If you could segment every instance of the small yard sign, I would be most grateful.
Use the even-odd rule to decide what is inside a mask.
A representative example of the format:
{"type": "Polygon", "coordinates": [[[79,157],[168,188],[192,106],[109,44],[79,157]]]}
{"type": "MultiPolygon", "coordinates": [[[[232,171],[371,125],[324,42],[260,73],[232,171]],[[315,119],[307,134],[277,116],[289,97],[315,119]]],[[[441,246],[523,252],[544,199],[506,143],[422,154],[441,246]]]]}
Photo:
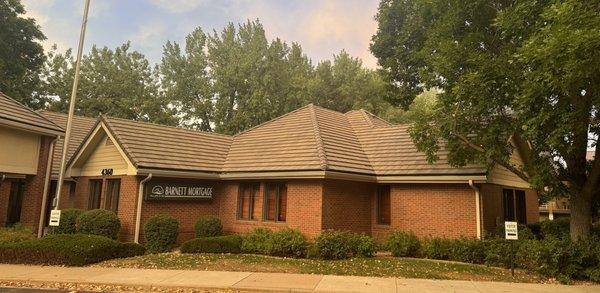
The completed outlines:
{"type": "Polygon", "coordinates": [[[505,239],[512,240],[518,240],[518,223],[516,222],[510,221],[506,221],[505,224],[505,239]]]}
{"type": "Polygon", "coordinates": [[[60,220],[61,210],[52,210],[50,215],[49,226],[59,226],[60,220]]]}

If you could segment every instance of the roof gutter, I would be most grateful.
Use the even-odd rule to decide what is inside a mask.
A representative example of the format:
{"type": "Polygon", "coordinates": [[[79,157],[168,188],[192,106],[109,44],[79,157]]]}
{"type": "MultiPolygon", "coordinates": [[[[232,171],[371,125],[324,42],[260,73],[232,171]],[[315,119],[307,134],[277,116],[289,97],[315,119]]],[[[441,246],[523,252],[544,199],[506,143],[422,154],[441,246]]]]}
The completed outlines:
{"type": "Polygon", "coordinates": [[[38,226],[37,237],[39,238],[43,236],[44,223],[47,205],[47,202],[49,194],[49,185],[51,178],[52,163],[55,147],[56,142],[59,138],[58,136],[51,141],[50,146],[47,162],[46,170],[45,175],[43,192],[42,197],[42,201],[38,226]]]}
{"type": "Polygon", "coordinates": [[[147,177],[140,181],[138,189],[138,198],[136,214],[136,222],[134,240],[135,243],[139,243],[139,239],[141,223],[141,218],[142,206],[143,198],[144,184],[151,179],[152,179],[153,175],[152,173],[149,173],[147,177]]]}
{"type": "Polygon", "coordinates": [[[473,189],[475,193],[476,213],[477,237],[478,239],[482,239],[481,218],[481,208],[480,191],[479,187],[475,186],[473,180],[469,180],[468,182],[469,186],[473,189]]]}

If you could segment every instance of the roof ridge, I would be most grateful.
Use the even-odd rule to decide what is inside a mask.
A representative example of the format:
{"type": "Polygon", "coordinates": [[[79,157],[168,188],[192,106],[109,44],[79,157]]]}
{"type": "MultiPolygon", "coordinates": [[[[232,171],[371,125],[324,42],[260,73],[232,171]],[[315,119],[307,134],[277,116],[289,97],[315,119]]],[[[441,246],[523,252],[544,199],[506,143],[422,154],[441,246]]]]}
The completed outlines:
{"type": "Polygon", "coordinates": [[[319,128],[318,121],[315,109],[315,107],[312,103],[308,105],[308,106],[311,116],[311,120],[313,123],[313,129],[315,137],[316,143],[317,156],[321,162],[321,169],[326,170],[328,166],[327,163],[327,159],[324,148],[322,139],[319,128]]]}
{"type": "MultiPolygon", "coordinates": [[[[56,114],[69,117],[67,113],[65,113],[57,111],[53,111],[44,109],[36,110],[36,112],[42,113],[55,114],[56,114]]],[[[82,118],[96,121],[97,119],[97,118],[86,116],[80,115],[76,115],[75,113],[74,117],[82,118]]],[[[41,114],[42,116],[44,115],[42,114],[41,114]]]]}
{"type": "MultiPolygon", "coordinates": [[[[115,127],[110,124],[109,117],[105,115],[100,115],[100,121],[104,123],[107,127],[108,129],[107,130],[111,132],[114,137],[117,141],[117,142],[121,147],[126,154],[126,155],[134,166],[137,168],[138,166],[139,161],[138,159],[128,147],[122,141],[118,133],[111,128],[115,127]]],[[[134,120],[130,120],[128,121],[132,121],[134,120]]],[[[125,120],[127,119],[122,119],[125,120]]]]}
{"type": "Polygon", "coordinates": [[[274,118],[254,126],[233,135],[233,137],[236,137],[251,131],[258,128],[276,121],[281,119],[306,108],[308,108],[312,106],[314,107],[315,106],[311,103],[310,103],[306,105],[298,108],[294,110],[274,118]]]}
{"type": "MultiPolygon", "coordinates": [[[[36,111],[32,109],[28,106],[21,103],[17,101],[16,100],[0,91],[0,96],[4,97],[12,103],[24,108],[28,110],[38,117],[55,126],[62,131],[64,131],[64,129],[52,121],[43,116],[36,111]]],[[[37,124],[38,127],[45,128],[52,130],[51,128],[38,125],[37,124]]]]}
{"type": "Polygon", "coordinates": [[[233,138],[233,136],[231,135],[224,134],[215,132],[211,132],[200,130],[193,129],[170,125],[161,124],[153,122],[128,119],[124,118],[116,117],[105,115],[99,115],[106,118],[107,119],[112,119],[124,121],[131,123],[138,124],[148,124],[153,125],[159,127],[170,128],[197,133],[202,134],[211,135],[224,136],[229,138],[233,138]]]}

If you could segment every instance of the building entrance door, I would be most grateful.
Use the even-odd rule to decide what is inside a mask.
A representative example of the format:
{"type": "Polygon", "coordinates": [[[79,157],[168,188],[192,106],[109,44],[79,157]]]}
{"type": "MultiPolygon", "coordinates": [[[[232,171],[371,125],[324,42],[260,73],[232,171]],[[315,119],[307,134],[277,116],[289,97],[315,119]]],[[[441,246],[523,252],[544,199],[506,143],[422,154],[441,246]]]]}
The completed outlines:
{"type": "Polygon", "coordinates": [[[21,221],[21,212],[23,200],[24,192],[24,183],[22,180],[12,181],[10,192],[8,205],[6,226],[11,226],[21,221]]]}

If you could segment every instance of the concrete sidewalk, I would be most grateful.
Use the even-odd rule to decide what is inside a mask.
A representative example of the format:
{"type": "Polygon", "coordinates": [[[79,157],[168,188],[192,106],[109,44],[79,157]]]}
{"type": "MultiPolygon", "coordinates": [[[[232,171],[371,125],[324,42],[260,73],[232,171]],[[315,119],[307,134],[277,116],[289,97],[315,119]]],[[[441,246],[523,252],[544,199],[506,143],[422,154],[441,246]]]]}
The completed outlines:
{"type": "Polygon", "coordinates": [[[295,274],[206,271],[130,269],[85,267],[79,268],[43,266],[8,265],[0,265],[0,281],[54,282],[133,286],[143,286],[163,288],[171,288],[178,287],[191,288],[269,291],[355,292],[518,292],[600,292],[600,285],[588,285],[574,286],[514,283],[411,279],[342,276],[295,274]]]}

